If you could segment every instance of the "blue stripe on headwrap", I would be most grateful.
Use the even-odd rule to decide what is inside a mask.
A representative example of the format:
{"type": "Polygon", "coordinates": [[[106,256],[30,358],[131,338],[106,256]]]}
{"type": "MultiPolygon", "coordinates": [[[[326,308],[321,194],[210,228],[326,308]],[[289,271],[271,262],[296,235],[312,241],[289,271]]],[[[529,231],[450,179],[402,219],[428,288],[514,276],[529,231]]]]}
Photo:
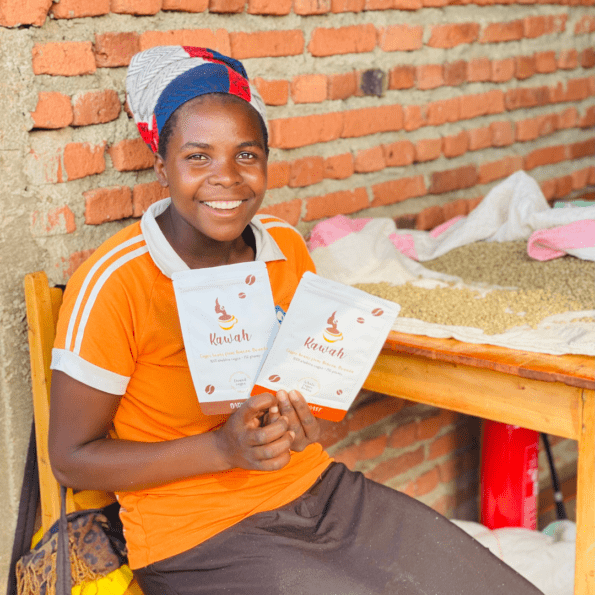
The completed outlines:
{"type": "Polygon", "coordinates": [[[165,87],[158,100],[154,111],[156,119],[157,127],[159,134],[168,119],[179,106],[198,96],[211,93],[229,93],[230,85],[228,68],[222,64],[212,63],[206,63],[189,70],[177,77],[165,87]]]}

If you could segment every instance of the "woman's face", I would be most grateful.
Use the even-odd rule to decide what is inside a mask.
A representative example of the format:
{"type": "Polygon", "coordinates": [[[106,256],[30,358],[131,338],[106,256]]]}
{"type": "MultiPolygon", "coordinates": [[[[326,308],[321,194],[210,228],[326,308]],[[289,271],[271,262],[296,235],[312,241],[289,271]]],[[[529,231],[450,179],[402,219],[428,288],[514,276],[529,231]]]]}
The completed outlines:
{"type": "Polygon", "coordinates": [[[204,241],[231,242],[238,239],[262,203],[267,185],[267,157],[265,143],[257,113],[245,101],[220,95],[205,95],[190,101],[178,109],[175,125],[167,145],[166,158],[156,155],[155,168],[159,181],[170,189],[172,218],[175,225],[191,226],[204,241]]]}

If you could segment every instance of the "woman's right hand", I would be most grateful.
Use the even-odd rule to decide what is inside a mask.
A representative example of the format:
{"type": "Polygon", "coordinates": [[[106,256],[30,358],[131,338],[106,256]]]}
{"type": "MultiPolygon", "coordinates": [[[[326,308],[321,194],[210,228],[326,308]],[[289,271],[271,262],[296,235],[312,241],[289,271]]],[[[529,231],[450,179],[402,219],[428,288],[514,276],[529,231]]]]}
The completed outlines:
{"type": "Polygon", "coordinates": [[[231,415],[223,426],[215,432],[217,444],[222,455],[228,463],[230,468],[237,467],[247,469],[266,471],[274,471],[280,469],[289,463],[290,457],[290,447],[295,437],[294,432],[289,430],[288,419],[284,416],[278,416],[278,402],[276,397],[269,393],[263,393],[249,398],[231,415]],[[276,415],[275,421],[267,425],[262,426],[262,420],[268,412],[276,415]]]}

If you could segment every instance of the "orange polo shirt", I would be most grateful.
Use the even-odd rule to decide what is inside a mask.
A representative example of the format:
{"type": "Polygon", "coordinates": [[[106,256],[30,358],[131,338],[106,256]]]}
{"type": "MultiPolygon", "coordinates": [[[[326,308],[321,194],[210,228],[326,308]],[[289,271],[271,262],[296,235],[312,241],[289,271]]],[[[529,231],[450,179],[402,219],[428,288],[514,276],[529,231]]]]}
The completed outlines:
{"type": "MultiPolygon", "coordinates": [[[[176,439],[217,429],[226,421],[228,415],[208,416],[202,415],[187,363],[171,277],[174,272],[188,269],[160,231],[155,219],[169,204],[168,198],[151,206],[140,221],[124,229],[107,241],[75,272],[66,289],[60,314],[51,366],[92,387],[122,397],[113,422],[115,437],[127,440],[150,442],[176,439]]],[[[202,475],[152,488],[118,493],[131,567],[138,568],[188,550],[214,535],[255,513],[280,507],[304,493],[316,480],[331,460],[319,444],[313,444],[300,453],[292,453],[290,464],[275,473],[239,469],[202,475]]],[[[303,239],[290,225],[275,217],[257,215],[250,224],[256,240],[256,259],[266,262],[276,310],[286,311],[303,272],[314,268],[303,239]]]]}

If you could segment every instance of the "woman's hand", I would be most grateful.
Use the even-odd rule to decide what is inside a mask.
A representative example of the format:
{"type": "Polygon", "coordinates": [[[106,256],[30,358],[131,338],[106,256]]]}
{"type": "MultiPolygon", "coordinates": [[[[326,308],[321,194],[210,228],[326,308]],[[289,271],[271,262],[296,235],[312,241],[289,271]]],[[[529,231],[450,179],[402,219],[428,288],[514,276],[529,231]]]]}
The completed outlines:
{"type": "Polygon", "coordinates": [[[249,398],[232,414],[221,428],[215,432],[218,446],[221,453],[231,468],[235,467],[267,471],[272,471],[280,469],[290,461],[290,449],[296,437],[295,430],[289,427],[289,420],[285,415],[279,413],[277,398],[269,393],[263,393],[249,398]],[[268,411],[268,421],[266,425],[261,424],[268,411]]]}
{"type": "Polygon", "coordinates": [[[309,444],[317,441],[320,435],[320,427],[317,419],[312,413],[304,397],[297,391],[293,390],[288,393],[283,390],[276,393],[278,404],[278,412],[269,411],[268,423],[272,423],[284,416],[288,421],[288,426],[289,430],[295,436],[291,445],[291,450],[296,451],[303,451],[309,444]]]}

